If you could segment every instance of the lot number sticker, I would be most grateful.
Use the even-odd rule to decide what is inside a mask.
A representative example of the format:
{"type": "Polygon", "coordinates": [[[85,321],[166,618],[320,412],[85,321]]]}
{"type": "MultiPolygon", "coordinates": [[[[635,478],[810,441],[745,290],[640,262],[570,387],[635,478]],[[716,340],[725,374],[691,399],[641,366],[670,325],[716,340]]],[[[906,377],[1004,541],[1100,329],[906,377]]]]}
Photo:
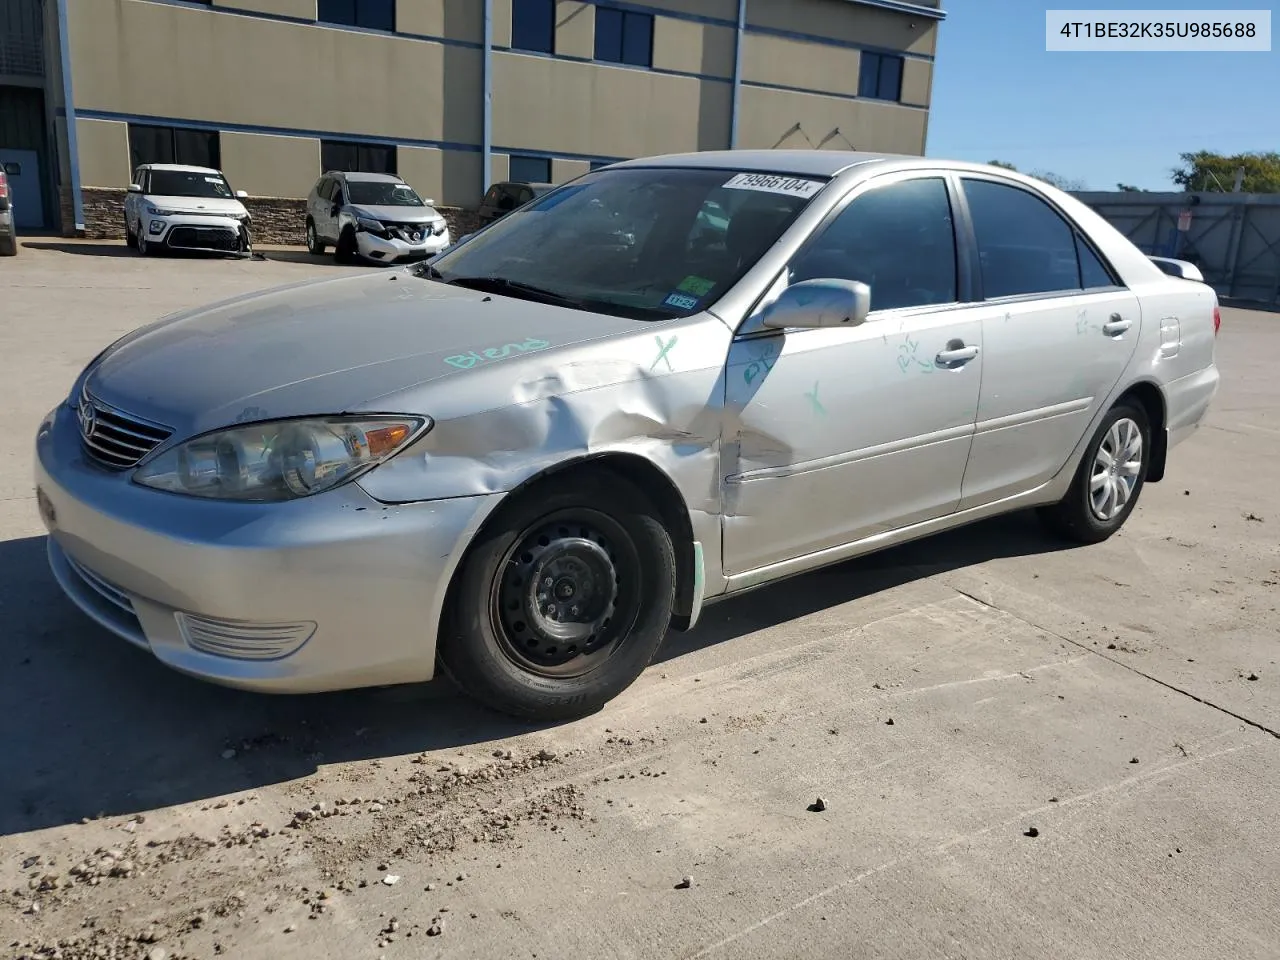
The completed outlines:
{"type": "Polygon", "coordinates": [[[723,188],[760,191],[808,198],[817,193],[824,185],[822,181],[765,174],[742,173],[735,176],[723,184],[723,188]]]}
{"type": "Polygon", "coordinates": [[[689,310],[696,308],[699,298],[674,292],[665,299],[664,304],[678,309],[689,310]]]}

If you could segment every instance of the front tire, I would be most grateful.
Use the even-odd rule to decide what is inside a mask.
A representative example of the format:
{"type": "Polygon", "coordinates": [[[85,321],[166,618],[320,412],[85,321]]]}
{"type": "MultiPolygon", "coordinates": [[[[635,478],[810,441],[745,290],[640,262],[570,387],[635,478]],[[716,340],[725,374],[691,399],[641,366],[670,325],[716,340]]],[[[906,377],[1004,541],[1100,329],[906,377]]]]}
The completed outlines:
{"type": "Polygon", "coordinates": [[[1068,492],[1058,504],[1040,509],[1039,515],[1047,527],[1064,538],[1083,544],[1093,544],[1105,540],[1118,531],[1136,506],[1149,468],[1151,446],[1149,421],[1142,406],[1125,401],[1112,408],[1100,423],[1083,456],[1068,492]]]}
{"type": "Polygon", "coordinates": [[[125,220],[125,235],[127,249],[136,249],[138,245],[138,238],[129,225],[128,217],[126,215],[125,220]]]}
{"type": "Polygon", "coordinates": [[[153,254],[154,250],[148,241],[145,231],[140,231],[137,235],[136,249],[141,256],[145,257],[153,254]]]}
{"type": "Polygon", "coordinates": [[[494,709],[526,720],[551,721],[572,719],[593,713],[632,684],[652,660],[668,630],[675,595],[676,571],[672,541],[651,503],[634,485],[607,472],[582,475],[559,487],[526,493],[501,510],[469,551],[458,572],[441,630],[438,654],[445,671],[466,692],[494,709]]]}
{"type": "Polygon", "coordinates": [[[354,231],[348,228],[342,231],[335,247],[334,257],[336,262],[345,264],[352,263],[355,259],[357,243],[354,231]]]}

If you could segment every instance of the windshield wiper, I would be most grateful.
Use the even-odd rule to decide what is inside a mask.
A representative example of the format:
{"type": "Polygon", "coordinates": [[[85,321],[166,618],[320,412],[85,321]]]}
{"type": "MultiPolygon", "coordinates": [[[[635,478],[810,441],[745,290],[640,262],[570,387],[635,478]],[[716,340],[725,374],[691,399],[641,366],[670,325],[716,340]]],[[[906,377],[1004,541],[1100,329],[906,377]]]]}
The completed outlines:
{"type": "MultiPolygon", "coordinates": [[[[552,304],[580,308],[584,307],[584,301],[553,292],[530,284],[498,277],[453,277],[442,282],[470,289],[552,304]]],[[[438,277],[440,272],[435,271],[438,277]]]]}

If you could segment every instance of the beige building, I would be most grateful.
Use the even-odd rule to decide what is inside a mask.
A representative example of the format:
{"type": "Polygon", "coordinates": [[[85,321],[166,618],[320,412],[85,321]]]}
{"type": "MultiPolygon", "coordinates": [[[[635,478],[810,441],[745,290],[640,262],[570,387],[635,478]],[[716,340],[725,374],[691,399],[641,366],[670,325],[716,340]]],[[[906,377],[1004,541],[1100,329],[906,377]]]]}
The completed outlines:
{"type": "MultiPolygon", "coordinates": [[[[946,16],[934,0],[15,0],[7,6],[27,13],[7,31],[12,41],[39,27],[40,76],[6,73],[6,42],[0,39],[0,116],[17,100],[43,132],[39,174],[48,227],[82,225],[92,234],[114,231],[118,198],[137,163],[173,161],[214,165],[254,198],[303,198],[324,168],[394,171],[441,206],[474,207],[490,182],[507,179],[561,181],[620,158],[705,149],[807,147],[924,153],[938,24],[946,16]]],[[[0,120],[0,160],[8,139],[29,143],[0,120]]]]}

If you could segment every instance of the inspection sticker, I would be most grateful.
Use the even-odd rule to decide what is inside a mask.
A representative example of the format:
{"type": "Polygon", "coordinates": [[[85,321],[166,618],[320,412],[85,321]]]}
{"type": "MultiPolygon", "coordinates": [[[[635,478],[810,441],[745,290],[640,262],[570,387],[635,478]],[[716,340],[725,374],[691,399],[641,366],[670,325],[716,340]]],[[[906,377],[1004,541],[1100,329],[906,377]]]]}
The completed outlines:
{"type": "Polygon", "coordinates": [[[678,293],[671,293],[664,301],[664,305],[686,310],[691,310],[697,307],[698,302],[698,298],[678,293]]]}
{"type": "Polygon", "coordinates": [[[707,295],[715,285],[714,281],[694,275],[689,275],[676,288],[677,292],[690,294],[699,297],[707,295]]]}
{"type": "Polygon", "coordinates": [[[740,173],[723,184],[723,188],[761,191],[810,198],[825,185],[823,181],[766,174],[740,173]]]}

